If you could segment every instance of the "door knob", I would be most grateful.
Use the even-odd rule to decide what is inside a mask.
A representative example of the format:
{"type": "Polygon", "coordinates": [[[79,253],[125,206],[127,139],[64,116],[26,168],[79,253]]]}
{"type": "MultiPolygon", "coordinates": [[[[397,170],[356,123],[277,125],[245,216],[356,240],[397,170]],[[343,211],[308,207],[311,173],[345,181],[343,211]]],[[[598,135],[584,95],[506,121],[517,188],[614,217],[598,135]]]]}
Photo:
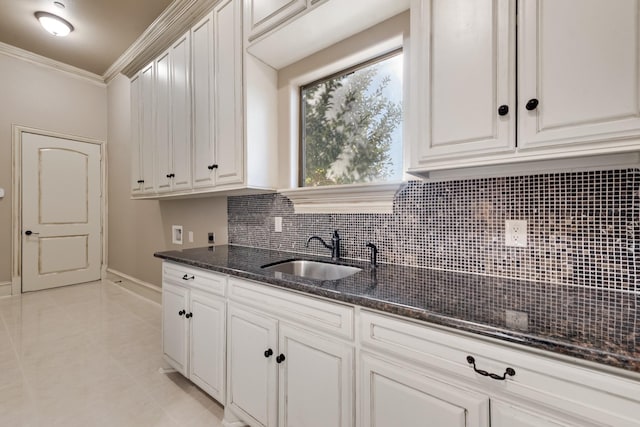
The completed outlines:
{"type": "Polygon", "coordinates": [[[539,103],[539,102],[537,99],[533,98],[528,101],[525,107],[528,111],[531,111],[536,109],[539,103]]]}

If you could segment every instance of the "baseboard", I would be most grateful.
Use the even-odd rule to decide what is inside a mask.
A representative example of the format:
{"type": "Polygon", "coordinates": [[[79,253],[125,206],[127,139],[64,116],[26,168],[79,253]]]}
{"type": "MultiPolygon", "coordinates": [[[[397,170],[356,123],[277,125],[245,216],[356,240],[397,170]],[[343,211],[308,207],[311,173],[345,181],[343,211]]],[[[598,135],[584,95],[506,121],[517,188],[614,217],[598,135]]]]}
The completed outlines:
{"type": "Polygon", "coordinates": [[[123,288],[139,296],[156,303],[161,304],[162,296],[161,292],[162,292],[161,288],[152,284],[135,278],[126,274],[110,268],[107,268],[107,274],[106,279],[123,288]]]}
{"type": "Polygon", "coordinates": [[[0,297],[7,297],[12,295],[12,283],[10,282],[0,282],[0,297]]]}

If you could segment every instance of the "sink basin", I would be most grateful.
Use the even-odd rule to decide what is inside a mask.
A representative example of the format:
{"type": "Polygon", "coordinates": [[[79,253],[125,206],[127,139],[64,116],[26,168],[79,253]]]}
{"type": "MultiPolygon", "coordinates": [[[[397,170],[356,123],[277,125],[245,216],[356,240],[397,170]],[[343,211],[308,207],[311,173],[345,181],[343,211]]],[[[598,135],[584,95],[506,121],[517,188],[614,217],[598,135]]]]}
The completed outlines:
{"type": "Polygon", "coordinates": [[[273,271],[306,278],[321,280],[338,280],[355,274],[361,270],[360,268],[315,261],[303,260],[288,260],[272,264],[262,266],[262,268],[268,271],[273,271]]]}

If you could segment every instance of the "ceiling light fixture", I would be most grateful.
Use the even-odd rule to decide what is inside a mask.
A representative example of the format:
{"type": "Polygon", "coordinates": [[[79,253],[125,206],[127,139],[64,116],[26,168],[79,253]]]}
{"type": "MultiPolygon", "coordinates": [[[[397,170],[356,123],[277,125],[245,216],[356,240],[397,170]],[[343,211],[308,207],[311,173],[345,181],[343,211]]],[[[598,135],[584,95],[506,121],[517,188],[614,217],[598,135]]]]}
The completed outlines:
{"type": "Polygon", "coordinates": [[[35,16],[39,21],[43,28],[48,32],[55,36],[63,37],[68,35],[75,28],[69,22],[62,18],[53,14],[47,12],[39,11],[35,12],[35,16]]]}

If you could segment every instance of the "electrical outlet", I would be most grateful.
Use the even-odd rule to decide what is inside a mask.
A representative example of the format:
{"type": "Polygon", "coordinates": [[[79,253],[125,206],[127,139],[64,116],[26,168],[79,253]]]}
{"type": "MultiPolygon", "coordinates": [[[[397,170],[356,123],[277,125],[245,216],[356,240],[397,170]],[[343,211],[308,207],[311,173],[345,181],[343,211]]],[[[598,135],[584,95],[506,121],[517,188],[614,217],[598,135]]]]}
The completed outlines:
{"type": "Polygon", "coordinates": [[[274,220],[275,224],[274,225],[274,231],[277,232],[282,232],[282,217],[275,217],[274,220]]]}
{"type": "Polygon", "coordinates": [[[215,236],[214,232],[208,232],[208,243],[210,244],[214,244],[215,242],[215,236]]]}
{"type": "Polygon", "coordinates": [[[513,329],[521,331],[528,331],[528,313],[524,312],[509,310],[505,310],[505,323],[507,328],[513,329]]]}
{"type": "Polygon", "coordinates": [[[518,247],[527,247],[527,220],[505,220],[505,246],[518,247]]]}
{"type": "Polygon", "coordinates": [[[172,243],[175,244],[182,245],[183,243],[183,227],[180,225],[172,225],[172,243]]]}

